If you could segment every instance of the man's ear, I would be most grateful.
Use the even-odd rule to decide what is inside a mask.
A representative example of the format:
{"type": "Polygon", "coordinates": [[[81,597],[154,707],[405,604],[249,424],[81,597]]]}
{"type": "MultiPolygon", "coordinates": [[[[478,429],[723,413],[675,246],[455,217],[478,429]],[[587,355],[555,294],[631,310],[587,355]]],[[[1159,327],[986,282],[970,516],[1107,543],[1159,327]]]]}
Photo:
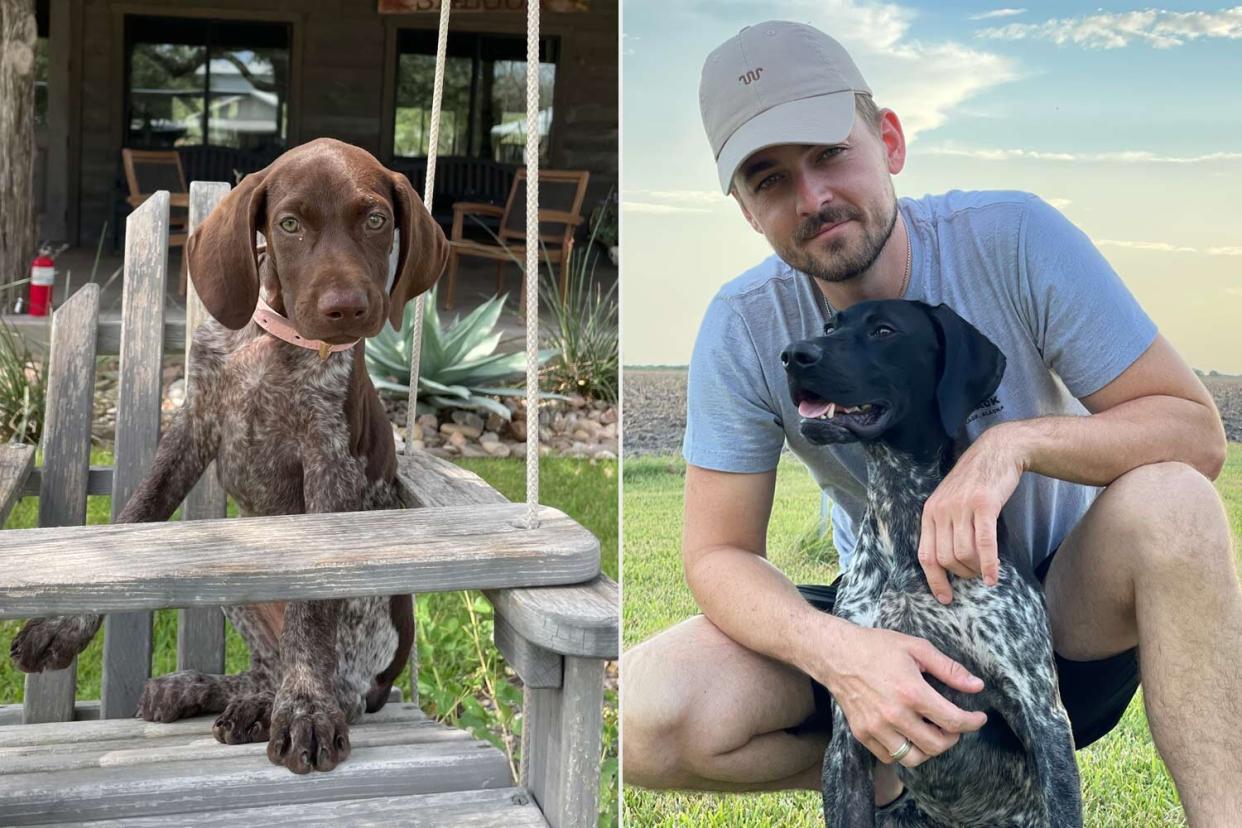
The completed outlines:
{"type": "Polygon", "coordinates": [[[400,231],[400,242],[395,281],[390,292],[389,319],[394,329],[401,330],[405,306],[409,300],[431,288],[443,272],[448,257],[449,245],[443,231],[427,210],[408,180],[402,173],[390,173],[396,226],[400,231]]]}
{"type": "Polygon", "coordinates": [[[1005,357],[990,340],[946,305],[927,306],[927,311],[941,341],[941,370],[936,393],[941,421],[945,431],[951,437],[955,437],[964,426],[969,415],[978,405],[996,392],[1005,369],[1005,357]]]}
{"type": "Polygon", "coordinates": [[[265,225],[266,180],[270,167],[248,175],[222,199],[185,243],[190,278],[199,297],[210,314],[225,327],[235,330],[242,328],[249,322],[257,303],[259,284],[255,245],[256,229],[265,225]]]}

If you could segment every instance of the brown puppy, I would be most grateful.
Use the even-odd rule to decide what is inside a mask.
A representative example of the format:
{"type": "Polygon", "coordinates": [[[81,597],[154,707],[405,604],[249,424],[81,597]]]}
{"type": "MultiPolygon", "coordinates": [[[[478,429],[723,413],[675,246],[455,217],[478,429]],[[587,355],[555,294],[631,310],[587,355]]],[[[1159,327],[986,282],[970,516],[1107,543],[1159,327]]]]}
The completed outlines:
{"type": "MultiPolygon", "coordinates": [[[[221,482],[244,514],[252,516],[400,508],[392,431],[364,367],[362,338],[377,334],[386,320],[399,328],[407,300],[432,287],[447,258],[447,241],[404,176],[388,171],[365,150],[326,138],[294,148],[232,190],[188,240],[190,276],[212,318],[194,331],[190,396],[160,444],[153,467],[118,517],[121,522],[166,521],[214,459],[221,482]],[[400,231],[396,279],[388,278],[394,231],[400,231]],[[256,230],[266,238],[266,248],[256,248],[256,230]]],[[[148,680],[137,713],[147,720],[165,722],[188,716],[219,712],[213,732],[222,743],[269,741],[268,758],[299,773],[331,769],[349,755],[348,723],[382,706],[413,645],[411,598],[400,596],[227,607],[225,613],[251,647],[251,670],[231,677],[187,671],[148,680]]],[[[99,630],[100,615],[29,620],[12,644],[11,656],[27,672],[65,668],[99,630]]]]}

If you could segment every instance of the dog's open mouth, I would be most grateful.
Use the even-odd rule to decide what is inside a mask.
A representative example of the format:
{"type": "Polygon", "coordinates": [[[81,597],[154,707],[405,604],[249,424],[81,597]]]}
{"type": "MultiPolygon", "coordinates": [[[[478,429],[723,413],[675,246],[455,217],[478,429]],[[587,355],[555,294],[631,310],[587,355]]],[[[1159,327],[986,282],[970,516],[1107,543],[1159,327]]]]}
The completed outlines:
{"type": "Polygon", "coordinates": [[[809,420],[829,420],[842,425],[849,423],[859,426],[873,425],[880,417],[886,408],[880,403],[870,403],[859,405],[844,405],[818,398],[809,392],[803,391],[800,395],[798,410],[801,416],[809,420]]]}
{"type": "Polygon", "coordinates": [[[801,417],[801,433],[813,443],[832,443],[871,439],[882,432],[887,423],[888,405],[879,401],[857,404],[846,404],[826,399],[806,389],[800,389],[797,393],[798,410],[801,417]]]}

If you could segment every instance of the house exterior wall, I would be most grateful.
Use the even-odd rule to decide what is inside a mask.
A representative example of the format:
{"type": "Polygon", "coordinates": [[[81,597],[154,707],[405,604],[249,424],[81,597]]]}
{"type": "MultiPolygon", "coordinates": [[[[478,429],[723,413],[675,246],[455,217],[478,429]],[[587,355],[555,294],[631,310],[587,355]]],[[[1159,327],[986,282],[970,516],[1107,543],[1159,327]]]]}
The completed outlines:
{"type": "MultiPolygon", "coordinates": [[[[68,210],[78,209],[67,225],[79,229],[71,242],[94,245],[106,220],[113,224],[118,199],[123,198],[120,150],[124,139],[124,16],[130,14],[287,22],[292,25],[291,76],[287,138],[290,146],[327,135],[364,147],[386,162],[391,158],[396,31],[401,28],[436,28],[439,14],[379,15],[378,0],[177,0],[170,2],[111,0],[83,0],[79,3],[53,5],[53,9],[71,7],[81,24],[59,29],[78,33],[66,47],[54,40],[51,49],[68,48],[81,59],[81,70],[70,89],[71,106],[80,124],[77,149],[68,161],[69,175],[78,191],[77,201],[69,201],[68,210]]],[[[591,170],[592,178],[585,209],[589,209],[617,184],[618,122],[618,0],[591,0],[586,12],[542,14],[542,33],[561,38],[548,168],[591,170]]],[[[525,33],[525,14],[518,12],[457,12],[451,19],[452,30],[497,33],[525,33]]],[[[107,239],[115,243],[121,237],[116,227],[109,230],[107,239]]],[[[49,192],[48,199],[68,199],[68,193],[49,192]]]]}

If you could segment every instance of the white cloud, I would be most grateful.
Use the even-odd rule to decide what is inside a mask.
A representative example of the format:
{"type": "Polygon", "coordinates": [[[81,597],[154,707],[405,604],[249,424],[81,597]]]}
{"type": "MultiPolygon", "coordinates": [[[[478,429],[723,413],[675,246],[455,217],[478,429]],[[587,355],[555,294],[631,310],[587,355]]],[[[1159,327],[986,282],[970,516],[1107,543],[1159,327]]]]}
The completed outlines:
{"type": "Polygon", "coordinates": [[[623,212],[654,214],[704,213],[712,212],[704,207],[689,207],[677,205],[661,204],[623,200],[622,205],[623,212]]]}
{"type": "Polygon", "coordinates": [[[1242,247],[1230,246],[1221,246],[1204,249],[1164,242],[1131,241],[1104,239],[1095,240],[1096,246],[1108,246],[1158,252],[1192,253],[1216,256],[1242,256],[1242,247]]]}
{"type": "Polygon", "coordinates": [[[1016,148],[980,148],[962,147],[949,142],[938,146],[920,147],[919,153],[924,154],[965,157],[980,160],[995,161],[1030,160],[1068,162],[1103,162],[1133,164],[1145,163],[1164,164],[1193,164],[1242,161],[1242,152],[1219,152],[1190,156],[1170,156],[1147,151],[1130,150],[1095,153],[1054,152],[1016,148]]]}
{"type": "Polygon", "coordinates": [[[1032,39],[1048,40],[1059,45],[1072,44],[1095,49],[1109,49],[1125,47],[1136,41],[1161,49],[1171,48],[1202,38],[1242,39],[1242,6],[1216,11],[1197,11],[1181,12],[1158,9],[1148,9],[1116,13],[1102,12],[1082,16],[1051,19],[1042,23],[1016,23],[980,30],[977,37],[1011,40],[1032,39]]]}
{"type": "Polygon", "coordinates": [[[701,190],[666,190],[628,189],[623,192],[623,198],[627,199],[632,195],[663,202],[672,202],[685,206],[716,206],[728,197],[717,191],[701,190]]]}
{"type": "Polygon", "coordinates": [[[1176,252],[1195,253],[1200,252],[1196,248],[1176,245],[1164,242],[1128,241],[1120,240],[1100,239],[1095,242],[1097,246],[1117,247],[1149,251],[1166,252],[1176,252]]]}
{"type": "Polygon", "coordinates": [[[1024,14],[1027,10],[1024,8],[1019,9],[1011,8],[1002,8],[971,16],[967,19],[972,20],[980,20],[1010,17],[1024,14]]]}

